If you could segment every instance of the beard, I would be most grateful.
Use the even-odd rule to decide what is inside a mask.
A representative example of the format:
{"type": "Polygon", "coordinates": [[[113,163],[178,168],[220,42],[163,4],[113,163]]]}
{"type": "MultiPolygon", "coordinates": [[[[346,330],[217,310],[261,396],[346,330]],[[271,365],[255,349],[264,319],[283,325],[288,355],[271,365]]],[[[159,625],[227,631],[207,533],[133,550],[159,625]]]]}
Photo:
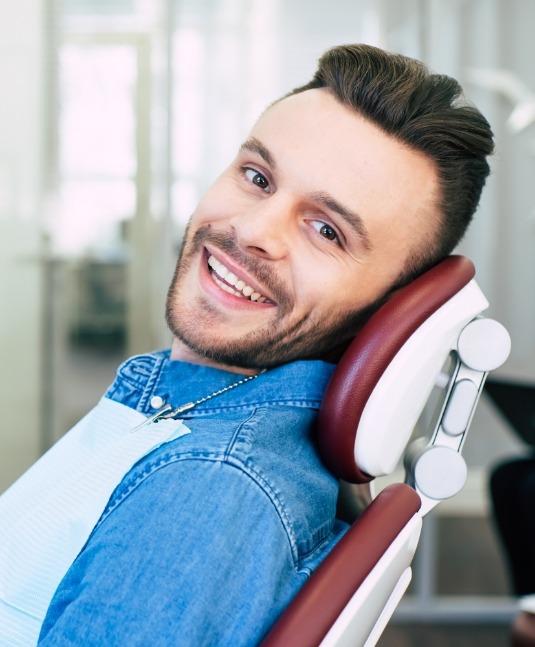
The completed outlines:
{"type": "Polygon", "coordinates": [[[191,236],[189,225],[186,230],[172,281],[168,292],[165,313],[167,323],[173,335],[198,355],[220,364],[246,369],[258,369],[269,368],[300,359],[322,359],[328,361],[337,361],[357,331],[368,317],[384,302],[385,296],[365,307],[349,313],[333,311],[321,319],[312,315],[307,314],[296,320],[290,321],[294,305],[293,298],[270,265],[257,256],[246,254],[238,245],[232,235],[222,232],[214,232],[210,225],[203,225],[191,236]],[[183,303],[180,295],[182,283],[196,258],[203,255],[205,243],[209,243],[225,251],[230,255],[265,287],[276,302],[276,311],[270,324],[260,324],[257,328],[234,339],[221,336],[217,338],[208,332],[221,315],[206,299],[199,297],[195,303],[183,303]]]}

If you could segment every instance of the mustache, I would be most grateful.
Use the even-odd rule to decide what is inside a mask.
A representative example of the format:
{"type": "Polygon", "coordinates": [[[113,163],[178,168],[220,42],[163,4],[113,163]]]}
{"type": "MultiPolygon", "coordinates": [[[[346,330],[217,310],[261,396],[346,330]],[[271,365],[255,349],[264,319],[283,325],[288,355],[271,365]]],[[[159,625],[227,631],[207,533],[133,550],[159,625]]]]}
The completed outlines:
{"type": "Polygon", "coordinates": [[[274,269],[269,263],[255,255],[246,253],[239,245],[233,235],[227,232],[213,231],[211,225],[203,225],[193,233],[190,242],[185,245],[188,256],[201,252],[207,242],[225,252],[230,256],[253,277],[260,285],[265,286],[282,311],[288,310],[293,306],[293,301],[285,286],[280,280],[274,269]]]}

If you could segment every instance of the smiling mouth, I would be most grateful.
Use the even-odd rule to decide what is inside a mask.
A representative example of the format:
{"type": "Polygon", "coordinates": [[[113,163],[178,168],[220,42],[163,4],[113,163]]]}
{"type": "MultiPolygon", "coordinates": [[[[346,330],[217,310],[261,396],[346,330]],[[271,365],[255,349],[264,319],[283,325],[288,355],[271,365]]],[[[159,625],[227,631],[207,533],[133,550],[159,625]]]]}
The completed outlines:
{"type": "Polygon", "coordinates": [[[213,280],[221,289],[234,296],[251,301],[261,303],[273,304],[273,302],[240,279],[217,259],[212,254],[208,258],[208,265],[211,269],[211,275],[213,280]]]}

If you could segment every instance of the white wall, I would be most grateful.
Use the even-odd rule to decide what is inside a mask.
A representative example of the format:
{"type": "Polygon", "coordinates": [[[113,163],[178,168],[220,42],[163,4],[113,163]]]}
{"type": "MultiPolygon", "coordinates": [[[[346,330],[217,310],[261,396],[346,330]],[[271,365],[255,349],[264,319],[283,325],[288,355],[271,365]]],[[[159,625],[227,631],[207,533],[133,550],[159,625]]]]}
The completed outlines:
{"type": "Polygon", "coordinates": [[[41,286],[42,276],[39,259],[41,245],[40,236],[43,122],[43,9],[41,0],[20,0],[0,4],[0,86],[3,90],[0,105],[0,356],[1,360],[0,383],[0,492],[39,455],[41,367],[41,286]]]}

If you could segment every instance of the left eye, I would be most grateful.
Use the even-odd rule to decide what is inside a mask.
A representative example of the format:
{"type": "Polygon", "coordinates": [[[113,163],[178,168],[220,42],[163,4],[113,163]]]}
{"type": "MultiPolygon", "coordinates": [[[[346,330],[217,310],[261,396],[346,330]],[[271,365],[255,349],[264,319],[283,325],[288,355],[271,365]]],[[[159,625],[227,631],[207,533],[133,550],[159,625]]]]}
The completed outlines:
{"type": "Polygon", "coordinates": [[[330,241],[338,241],[338,235],[335,229],[329,225],[323,222],[319,221],[313,221],[312,225],[320,235],[330,241]]]}
{"type": "Polygon", "coordinates": [[[245,175],[249,181],[257,186],[262,189],[265,190],[269,189],[269,183],[265,176],[260,173],[254,169],[246,168],[245,171],[245,175]]]}

